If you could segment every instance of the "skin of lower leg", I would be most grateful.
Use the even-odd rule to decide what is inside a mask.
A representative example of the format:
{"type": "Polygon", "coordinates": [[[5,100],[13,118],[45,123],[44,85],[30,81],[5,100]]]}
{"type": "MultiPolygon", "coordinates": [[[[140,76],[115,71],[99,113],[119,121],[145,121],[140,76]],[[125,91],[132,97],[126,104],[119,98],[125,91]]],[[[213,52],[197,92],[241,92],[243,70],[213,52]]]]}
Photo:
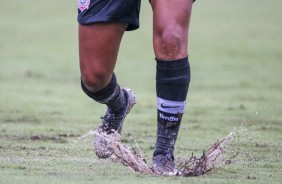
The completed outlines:
{"type": "Polygon", "coordinates": [[[126,26],[125,24],[117,23],[96,23],[98,24],[86,25],[79,25],[79,55],[81,75],[82,80],[87,88],[91,91],[95,92],[100,90],[104,88],[110,81],[113,73],[117,58],[121,40],[125,30],[126,26]]]}

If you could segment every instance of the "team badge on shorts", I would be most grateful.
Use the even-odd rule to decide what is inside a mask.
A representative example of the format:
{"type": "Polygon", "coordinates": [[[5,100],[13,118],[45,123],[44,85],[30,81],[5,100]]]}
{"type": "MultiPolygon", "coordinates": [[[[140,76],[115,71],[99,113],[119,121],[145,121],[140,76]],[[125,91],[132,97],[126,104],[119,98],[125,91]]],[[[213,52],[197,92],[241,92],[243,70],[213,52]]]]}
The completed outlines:
{"type": "Polygon", "coordinates": [[[77,0],[77,5],[79,10],[84,11],[84,10],[89,8],[90,2],[90,0],[77,0]]]}

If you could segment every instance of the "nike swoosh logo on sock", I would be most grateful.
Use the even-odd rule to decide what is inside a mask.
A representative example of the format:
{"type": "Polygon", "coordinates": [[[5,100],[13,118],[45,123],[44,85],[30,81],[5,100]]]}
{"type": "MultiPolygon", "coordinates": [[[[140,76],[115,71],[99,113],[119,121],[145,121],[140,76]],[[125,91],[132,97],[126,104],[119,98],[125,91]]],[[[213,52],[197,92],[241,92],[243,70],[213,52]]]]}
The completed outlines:
{"type": "Polygon", "coordinates": [[[161,106],[163,108],[178,108],[182,106],[167,106],[162,103],[161,106]]]}

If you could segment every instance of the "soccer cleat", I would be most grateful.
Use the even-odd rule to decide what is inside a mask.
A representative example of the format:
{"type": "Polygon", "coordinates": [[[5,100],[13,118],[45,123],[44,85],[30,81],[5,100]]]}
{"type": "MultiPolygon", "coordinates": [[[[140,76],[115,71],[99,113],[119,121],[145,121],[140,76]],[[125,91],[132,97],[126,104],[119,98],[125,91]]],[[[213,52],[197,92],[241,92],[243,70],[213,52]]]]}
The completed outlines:
{"type": "Polygon", "coordinates": [[[175,166],[173,156],[169,153],[164,155],[162,154],[160,154],[153,157],[153,170],[156,174],[168,176],[174,176],[179,174],[179,173],[175,166]]]}
{"type": "MultiPolygon", "coordinates": [[[[124,93],[126,96],[127,104],[126,102],[126,107],[122,109],[118,112],[114,113],[108,108],[105,114],[102,118],[102,122],[98,128],[98,133],[101,134],[113,135],[116,133],[121,134],[122,127],[124,120],[126,116],[130,111],[136,102],[135,94],[134,94],[133,90],[132,90],[128,88],[123,88],[124,93]]],[[[102,137],[104,136],[96,136],[96,138],[94,142],[94,146],[96,154],[99,158],[108,158],[113,152],[113,151],[109,146],[109,142],[102,137]]]]}

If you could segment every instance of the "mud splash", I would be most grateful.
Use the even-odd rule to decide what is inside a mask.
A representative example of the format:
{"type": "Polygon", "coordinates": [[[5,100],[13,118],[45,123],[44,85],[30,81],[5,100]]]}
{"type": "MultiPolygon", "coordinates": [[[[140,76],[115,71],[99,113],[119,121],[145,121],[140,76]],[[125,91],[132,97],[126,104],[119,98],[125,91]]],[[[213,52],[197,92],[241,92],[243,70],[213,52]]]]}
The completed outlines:
{"type": "MultiPolygon", "coordinates": [[[[231,155],[230,154],[225,155],[226,151],[226,146],[240,134],[244,129],[236,130],[229,133],[226,137],[222,139],[217,141],[211,146],[208,149],[204,150],[202,155],[198,157],[193,155],[189,157],[180,163],[177,167],[179,171],[178,176],[188,177],[199,176],[203,175],[210,171],[214,168],[221,163],[229,164],[233,163],[235,158],[238,154],[238,152],[231,155]]],[[[112,154],[110,156],[111,159],[114,159],[136,172],[144,174],[157,175],[153,170],[147,163],[144,157],[140,154],[133,148],[128,148],[120,142],[120,136],[118,133],[110,135],[104,134],[99,133],[95,131],[90,131],[86,134],[81,136],[80,138],[84,138],[90,135],[95,135],[95,136],[105,140],[107,143],[108,149],[112,150],[112,154]]]]}
{"type": "MultiPolygon", "coordinates": [[[[199,157],[198,158],[192,154],[193,155],[181,163],[179,164],[178,169],[180,173],[180,175],[187,177],[194,176],[199,176],[203,175],[211,170],[218,164],[223,161],[223,160],[222,156],[225,154],[226,146],[229,142],[235,138],[236,136],[234,132],[231,132],[229,135],[213,144],[213,145],[203,152],[203,154],[199,157]]],[[[235,155],[229,156],[230,157],[223,162],[228,163],[230,163],[229,164],[233,162],[232,159],[234,159],[238,154],[237,152],[235,155]]]]}

